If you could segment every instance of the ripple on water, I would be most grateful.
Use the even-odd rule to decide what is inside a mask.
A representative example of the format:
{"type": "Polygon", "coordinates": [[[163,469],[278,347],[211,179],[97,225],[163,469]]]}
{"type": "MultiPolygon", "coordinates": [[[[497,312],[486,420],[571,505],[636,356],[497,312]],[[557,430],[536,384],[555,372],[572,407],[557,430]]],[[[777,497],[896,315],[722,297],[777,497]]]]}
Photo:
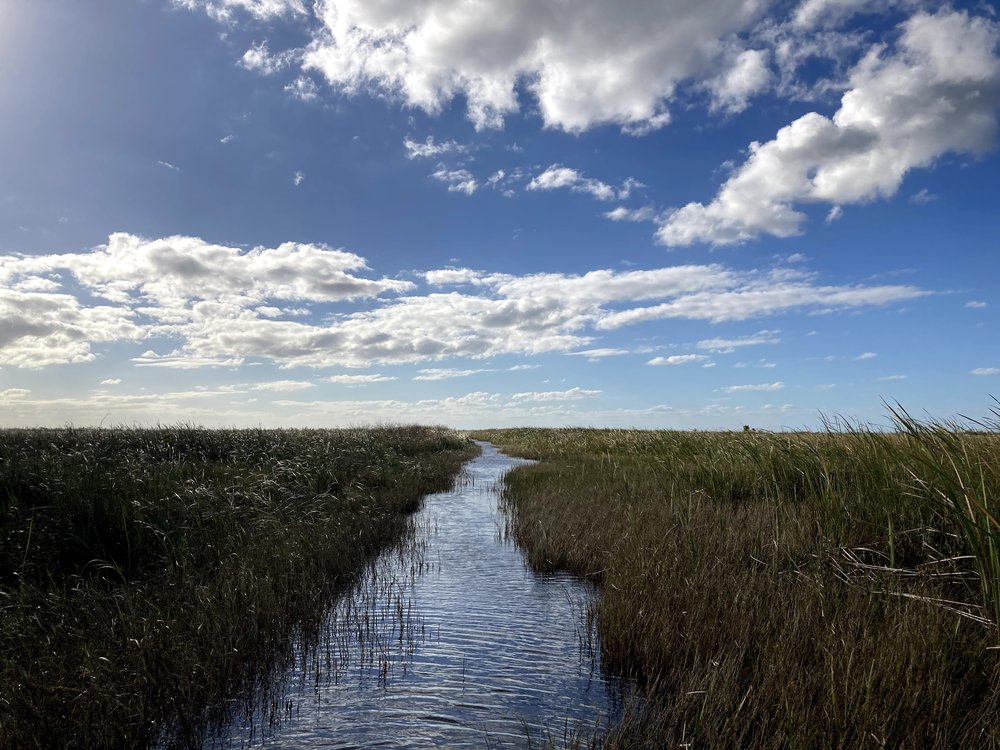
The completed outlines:
{"type": "Polygon", "coordinates": [[[591,584],[568,575],[536,575],[526,568],[520,550],[503,540],[504,522],[497,504],[503,474],[526,461],[502,455],[492,445],[481,443],[482,455],[467,464],[453,490],[428,496],[413,519],[415,532],[411,545],[386,553],[376,560],[350,595],[341,599],[328,617],[322,642],[299,656],[278,715],[232,724],[211,744],[237,748],[249,745],[313,748],[523,747],[528,739],[577,732],[589,736],[620,712],[620,686],[605,681],[585,630],[585,612],[595,594],[591,584]]]}

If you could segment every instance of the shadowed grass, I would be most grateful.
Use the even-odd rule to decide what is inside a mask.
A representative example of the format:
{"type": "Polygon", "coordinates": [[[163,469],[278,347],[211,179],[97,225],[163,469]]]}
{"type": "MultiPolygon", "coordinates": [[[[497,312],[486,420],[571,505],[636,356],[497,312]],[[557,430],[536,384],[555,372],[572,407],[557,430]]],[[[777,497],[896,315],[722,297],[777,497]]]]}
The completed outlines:
{"type": "Polygon", "coordinates": [[[977,432],[952,424],[919,422],[896,410],[897,430],[889,434],[853,424],[815,434],[652,432],[615,430],[501,430],[478,433],[507,451],[543,462],[513,471],[506,480],[511,530],[537,569],[567,569],[602,582],[595,613],[604,667],[638,677],[645,687],[646,710],[631,711],[607,741],[609,747],[1000,747],[1000,653],[997,649],[998,532],[991,504],[1000,489],[1000,441],[996,420],[975,424],[977,432]]]}
{"type": "Polygon", "coordinates": [[[140,747],[154,744],[195,745],[206,729],[226,716],[228,698],[268,689],[268,676],[279,669],[293,638],[311,638],[330,602],[376,552],[399,539],[424,494],[446,488],[461,464],[476,452],[467,440],[445,429],[402,427],[344,430],[203,430],[182,427],[158,429],[7,430],[0,433],[0,747],[140,747]]]}

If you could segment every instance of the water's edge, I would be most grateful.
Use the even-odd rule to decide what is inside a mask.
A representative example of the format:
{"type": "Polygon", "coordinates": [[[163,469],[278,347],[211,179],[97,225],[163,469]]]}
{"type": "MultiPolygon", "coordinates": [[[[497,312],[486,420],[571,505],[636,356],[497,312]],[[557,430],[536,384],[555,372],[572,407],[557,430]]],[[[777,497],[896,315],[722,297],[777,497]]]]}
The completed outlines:
{"type": "Polygon", "coordinates": [[[379,555],[351,592],[335,603],[318,644],[299,647],[293,667],[286,676],[284,695],[224,728],[209,744],[213,747],[263,746],[344,748],[523,747],[531,740],[577,734],[588,738],[621,715],[621,687],[601,674],[594,633],[586,631],[586,610],[597,594],[593,584],[568,574],[538,575],[529,570],[519,549],[504,538],[504,516],[497,505],[503,477],[511,468],[533,462],[507,456],[488,443],[480,442],[481,455],[465,464],[451,490],[426,496],[411,520],[414,530],[406,544],[379,555]]]}

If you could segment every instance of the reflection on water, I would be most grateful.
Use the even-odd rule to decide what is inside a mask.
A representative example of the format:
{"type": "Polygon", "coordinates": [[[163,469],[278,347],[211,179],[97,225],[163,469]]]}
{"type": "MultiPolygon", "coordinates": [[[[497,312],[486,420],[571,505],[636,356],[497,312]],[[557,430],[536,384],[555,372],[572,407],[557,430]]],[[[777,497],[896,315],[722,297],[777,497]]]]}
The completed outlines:
{"type": "Polygon", "coordinates": [[[489,444],[482,443],[483,455],[467,464],[454,490],[429,496],[414,518],[415,530],[411,544],[380,556],[350,595],[343,598],[328,618],[325,635],[317,645],[298,655],[284,697],[247,720],[233,724],[211,744],[232,747],[253,745],[322,748],[524,747],[528,741],[550,737],[561,744],[564,735],[591,736],[617,713],[617,687],[604,683],[586,624],[586,610],[595,593],[591,585],[568,575],[540,576],[528,571],[517,548],[504,540],[504,520],[497,507],[499,481],[510,468],[527,462],[502,455],[489,444]]]}

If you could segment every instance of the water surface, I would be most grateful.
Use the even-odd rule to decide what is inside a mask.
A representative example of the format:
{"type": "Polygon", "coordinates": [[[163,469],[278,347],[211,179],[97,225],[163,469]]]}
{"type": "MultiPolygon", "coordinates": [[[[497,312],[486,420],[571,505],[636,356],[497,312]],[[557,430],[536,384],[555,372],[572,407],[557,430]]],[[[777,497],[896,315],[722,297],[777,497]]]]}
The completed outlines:
{"type": "Polygon", "coordinates": [[[578,732],[590,736],[616,714],[618,688],[602,678],[584,612],[596,593],[590,584],[568,575],[537,575],[528,570],[517,547],[504,539],[504,517],[497,505],[503,474],[526,461],[503,455],[488,443],[480,443],[483,455],[467,463],[453,490],[428,496],[414,517],[415,533],[409,544],[381,555],[358,584],[331,612],[320,645],[300,654],[285,697],[267,715],[229,727],[221,744],[316,748],[524,747],[528,741],[578,732]]]}

